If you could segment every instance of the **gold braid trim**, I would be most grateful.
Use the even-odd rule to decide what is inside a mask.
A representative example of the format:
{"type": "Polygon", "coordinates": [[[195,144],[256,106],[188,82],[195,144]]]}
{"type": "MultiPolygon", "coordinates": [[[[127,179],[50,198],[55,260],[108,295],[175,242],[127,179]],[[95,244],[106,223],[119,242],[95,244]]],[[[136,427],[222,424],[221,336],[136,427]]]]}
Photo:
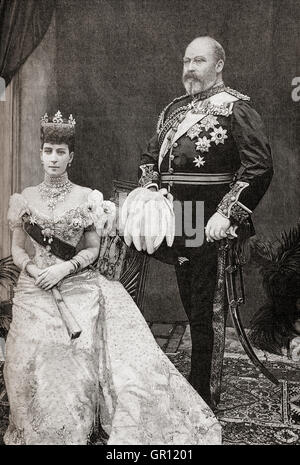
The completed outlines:
{"type": "Polygon", "coordinates": [[[241,100],[244,100],[249,101],[250,99],[250,97],[244,94],[243,94],[236,90],[226,86],[224,90],[226,92],[241,100]]]}
{"type": "Polygon", "coordinates": [[[239,197],[242,191],[249,186],[249,183],[241,181],[237,181],[232,188],[223,198],[219,204],[217,210],[220,214],[228,219],[232,219],[235,222],[242,223],[249,218],[249,215],[253,212],[240,202],[239,201],[239,197]]]}
{"type": "Polygon", "coordinates": [[[213,407],[216,407],[220,400],[222,375],[223,361],[225,346],[225,335],[227,310],[226,303],[226,296],[225,273],[227,250],[226,242],[221,241],[218,251],[217,262],[217,274],[213,305],[213,317],[212,321],[213,331],[213,349],[211,363],[210,386],[212,403],[213,407]]]}
{"type": "Polygon", "coordinates": [[[160,114],[159,116],[156,130],[157,134],[159,134],[161,130],[164,123],[165,114],[173,104],[178,102],[178,101],[182,100],[187,97],[188,97],[188,94],[185,94],[172,100],[163,110],[160,114]]]}
{"type": "Polygon", "coordinates": [[[158,183],[159,179],[159,173],[154,170],[154,164],[144,164],[140,166],[142,173],[142,174],[139,180],[139,185],[142,187],[149,187],[149,185],[154,183],[158,183]]]}

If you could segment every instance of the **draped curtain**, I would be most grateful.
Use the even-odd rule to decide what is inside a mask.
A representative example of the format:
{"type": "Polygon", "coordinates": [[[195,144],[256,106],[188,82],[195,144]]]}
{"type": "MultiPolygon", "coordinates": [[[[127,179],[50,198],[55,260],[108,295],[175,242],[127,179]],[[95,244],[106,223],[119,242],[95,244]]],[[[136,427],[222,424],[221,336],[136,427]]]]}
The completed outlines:
{"type": "Polygon", "coordinates": [[[20,67],[41,41],[45,34],[50,24],[55,5],[55,0],[0,0],[0,76],[4,79],[7,86],[20,67]]]}

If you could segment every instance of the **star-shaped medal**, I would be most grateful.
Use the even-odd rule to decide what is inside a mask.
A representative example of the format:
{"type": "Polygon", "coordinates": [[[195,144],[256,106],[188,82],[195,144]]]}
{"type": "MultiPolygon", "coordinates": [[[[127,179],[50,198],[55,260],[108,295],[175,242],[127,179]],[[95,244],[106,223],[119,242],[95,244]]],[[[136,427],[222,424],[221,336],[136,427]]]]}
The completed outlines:
{"type": "Polygon", "coordinates": [[[211,145],[211,141],[205,135],[203,138],[199,137],[198,140],[195,145],[196,145],[196,150],[199,151],[204,152],[208,152],[211,145]]]}
{"type": "Polygon", "coordinates": [[[227,132],[228,131],[221,126],[218,128],[214,128],[214,130],[215,131],[211,132],[211,141],[215,142],[216,145],[220,144],[218,143],[224,144],[225,139],[228,139],[227,132]]]}
{"type": "Polygon", "coordinates": [[[219,124],[217,117],[216,117],[212,115],[208,115],[202,119],[200,123],[200,126],[204,128],[207,132],[208,131],[211,129],[215,130],[215,126],[219,124]]]}
{"type": "Polygon", "coordinates": [[[201,157],[199,154],[199,156],[194,158],[193,163],[195,163],[195,166],[199,168],[202,166],[204,166],[205,162],[204,157],[201,157]]]}

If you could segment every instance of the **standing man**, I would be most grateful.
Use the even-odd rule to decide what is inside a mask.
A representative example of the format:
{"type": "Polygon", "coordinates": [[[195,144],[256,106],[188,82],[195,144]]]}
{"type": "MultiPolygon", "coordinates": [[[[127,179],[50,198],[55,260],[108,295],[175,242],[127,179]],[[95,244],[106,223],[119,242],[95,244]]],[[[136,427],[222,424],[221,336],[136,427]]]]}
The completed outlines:
{"type": "MultiPolygon", "coordinates": [[[[254,234],[251,214],[268,188],[273,174],[271,152],[261,119],[249,102],[250,98],[226,86],[221,78],[225,60],[224,48],[212,37],[198,37],[188,45],[183,60],[183,74],[182,79],[186,94],[173,100],[162,112],[159,118],[156,132],[142,156],[140,185],[152,189],[166,187],[176,200],[181,203],[183,211],[187,204],[192,205],[192,226],[199,225],[197,214],[197,203],[201,202],[204,207],[205,240],[200,245],[187,240],[186,234],[176,237],[172,249],[163,245],[153,257],[174,263],[182,302],[190,323],[192,344],[191,374],[188,380],[209,405],[214,406],[218,400],[212,398],[214,372],[212,366],[216,341],[220,338],[220,329],[214,322],[214,305],[220,297],[216,296],[218,249],[223,238],[241,236],[245,232],[249,235],[254,234]]],[[[224,314],[225,302],[221,302],[224,314]]],[[[223,326],[226,319],[223,314],[223,326]]]]}

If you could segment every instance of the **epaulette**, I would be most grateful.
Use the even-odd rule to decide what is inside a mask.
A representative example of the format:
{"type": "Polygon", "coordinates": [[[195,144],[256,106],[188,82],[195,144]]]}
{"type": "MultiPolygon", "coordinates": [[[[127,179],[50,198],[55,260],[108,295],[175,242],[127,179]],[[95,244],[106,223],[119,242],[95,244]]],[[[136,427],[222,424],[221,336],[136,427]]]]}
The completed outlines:
{"type": "Polygon", "coordinates": [[[250,99],[250,97],[244,94],[240,93],[240,92],[229,87],[225,87],[224,91],[237,98],[243,100],[249,101],[250,99]]]}
{"type": "Polygon", "coordinates": [[[178,102],[178,101],[182,100],[187,97],[188,97],[188,94],[185,94],[172,100],[163,110],[160,114],[158,119],[156,131],[159,133],[164,121],[164,118],[166,113],[173,104],[178,102]]]}

